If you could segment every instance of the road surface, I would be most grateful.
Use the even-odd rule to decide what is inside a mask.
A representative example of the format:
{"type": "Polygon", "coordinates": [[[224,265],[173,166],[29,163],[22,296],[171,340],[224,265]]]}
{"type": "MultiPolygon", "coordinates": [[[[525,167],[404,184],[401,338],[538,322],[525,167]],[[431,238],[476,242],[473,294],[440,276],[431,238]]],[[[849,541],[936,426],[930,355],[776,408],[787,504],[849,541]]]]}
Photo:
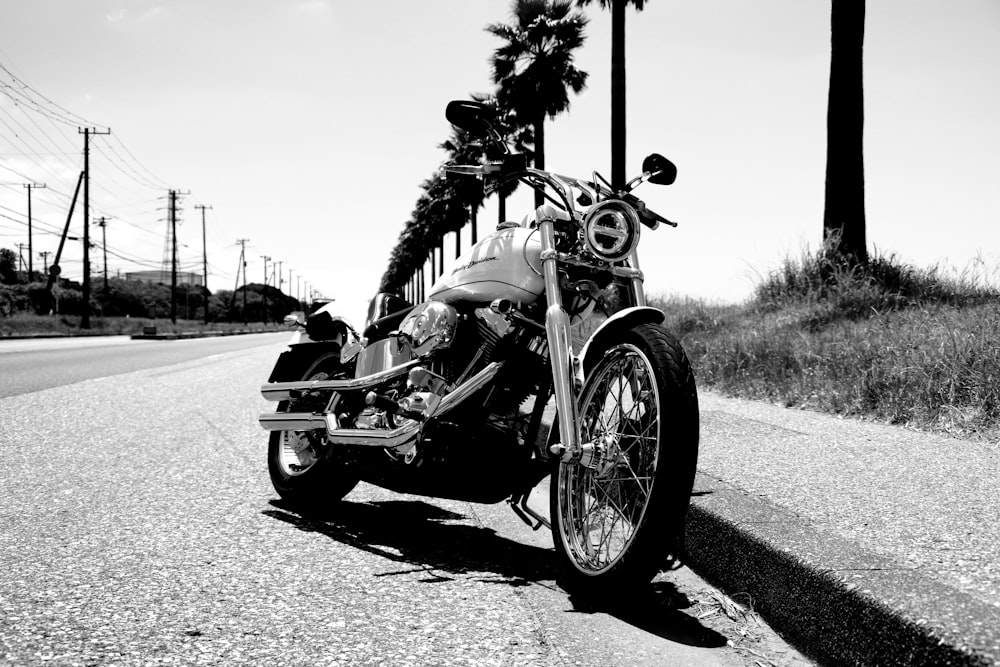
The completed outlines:
{"type": "MultiPolygon", "coordinates": [[[[740,614],[687,569],[661,575],[644,596],[615,611],[593,608],[570,597],[554,583],[550,536],[524,526],[505,505],[487,506],[398,495],[362,483],[350,496],[335,520],[305,519],[281,504],[269,484],[266,469],[266,439],[255,418],[269,406],[257,392],[286,338],[273,334],[205,340],[141,342],[120,339],[0,343],[0,664],[33,665],[175,664],[386,665],[804,665],[809,663],[751,615],[740,614]]],[[[533,503],[544,510],[544,488],[533,503]]]]}

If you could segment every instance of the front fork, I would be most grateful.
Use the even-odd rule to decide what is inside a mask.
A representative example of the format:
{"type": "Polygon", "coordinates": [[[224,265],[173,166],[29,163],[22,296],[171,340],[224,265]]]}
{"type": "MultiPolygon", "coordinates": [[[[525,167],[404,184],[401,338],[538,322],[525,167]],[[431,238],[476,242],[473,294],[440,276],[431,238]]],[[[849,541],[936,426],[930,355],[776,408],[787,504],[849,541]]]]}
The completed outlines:
{"type": "MultiPolygon", "coordinates": [[[[550,448],[550,452],[565,463],[579,462],[585,465],[592,465],[595,454],[595,443],[582,443],[578,410],[578,396],[583,387],[582,359],[573,354],[570,329],[570,319],[562,303],[558,266],[558,253],[555,242],[554,220],[546,216],[538,224],[542,249],[541,259],[547,302],[545,325],[552,368],[554,396],[559,417],[558,421],[560,441],[550,448]]],[[[634,250],[628,261],[636,276],[632,281],[633,296],[638,305],[645,305],[645,300],[641,275],[638,271],[637,255],[634,250]]]]}

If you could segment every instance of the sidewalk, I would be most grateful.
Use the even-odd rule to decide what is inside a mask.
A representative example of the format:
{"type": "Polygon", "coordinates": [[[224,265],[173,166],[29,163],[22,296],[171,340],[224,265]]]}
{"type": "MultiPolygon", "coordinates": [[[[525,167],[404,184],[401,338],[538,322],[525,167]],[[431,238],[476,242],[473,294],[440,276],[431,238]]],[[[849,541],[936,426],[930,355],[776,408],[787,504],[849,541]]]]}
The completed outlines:
{"type": "Polygon", "coordinates": [[[691,569],[740,600],[748,593],[756,610],[799,648],[824,664],[1000,665],[1000,445],[969,442],[761,403],[732,400],[704,391],[700,395],[702,430],[699,471],[686,534],[691,569]]]}

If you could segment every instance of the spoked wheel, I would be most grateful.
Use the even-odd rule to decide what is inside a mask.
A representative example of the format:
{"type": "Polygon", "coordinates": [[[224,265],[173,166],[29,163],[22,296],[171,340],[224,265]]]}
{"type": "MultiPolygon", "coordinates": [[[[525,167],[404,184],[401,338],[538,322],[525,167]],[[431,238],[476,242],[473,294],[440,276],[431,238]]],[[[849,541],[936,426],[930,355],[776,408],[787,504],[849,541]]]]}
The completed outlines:
{"type": "MultiPolygon", "coordinates": [[[[270,434],[268,453],[268,468],[273,487],[283,499],[304,509],[314,508],[340,500],[357,485],[359,478],[343,465],[320,456],[318,435],[310,432],[290,431],[275,431],[270,434]]],[[[341,376],[339,354],[329,354],[321,357],[314,361],[301,379],[306,380],[325,380],[341,376]]],[[[278,404],[278,411],[288,411],[291,407],[286,400],[278,404]]]]}
{"type": "Polygon", "coordinates": [[[663,328],[655,325],[640,325],[624,333],[618,341],[606,346],[588,372],[579,407],[582,441],[588,450],[580,463],[560,464],[553,474],[551,489],[551,510],[553,537],[568,587],[585,587],[593,593],[649,582],[672,551],[677,551],[694,478],[698,441],[698,414],[696,388],[689,364],[680,344],[663,328]]]}

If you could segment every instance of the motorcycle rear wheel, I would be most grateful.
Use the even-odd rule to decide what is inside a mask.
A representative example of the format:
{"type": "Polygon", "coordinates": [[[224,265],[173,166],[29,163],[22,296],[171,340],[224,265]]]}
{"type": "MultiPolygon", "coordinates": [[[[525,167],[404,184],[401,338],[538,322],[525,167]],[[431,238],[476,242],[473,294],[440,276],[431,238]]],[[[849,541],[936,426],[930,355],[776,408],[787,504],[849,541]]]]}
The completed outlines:
{"type": "MultiPolygon", "coordinates": [[[[307,434],[291,431],[274,431],[270,434],[268,450],[268,463],[269,475],[273,486],[283,500],[301,509],[316,509],[340,500],[358,484],[359,478],[342,464],[317,456],[314,447],[308,446],[307,434]]],[[[307,381],[330,379],[339,375],[342,369],[338,353],[330,353],[317,358],[308,368],[301,378],[293,379],[307,381]]],[[[289,410],[289,403],[284,401],[279,403],[277,408],[279,412],[289,410]]]]}
{"type": "Polygon", "coordinates": [[[582,391],[579,413],[582,443],[595,443],[595,457],[591,465],[560,463],[552,474],[550,500],[553,538],[562,574],[562,585],[570,590],[594,594],[620,593],[622,589],[648,584],[671,554],[679,556],[683,527],[694,479],[699,435],[697,392],[690,365],[678,341],[661,326],[646,324],[632,328],[598,351],[582,391]]]}

